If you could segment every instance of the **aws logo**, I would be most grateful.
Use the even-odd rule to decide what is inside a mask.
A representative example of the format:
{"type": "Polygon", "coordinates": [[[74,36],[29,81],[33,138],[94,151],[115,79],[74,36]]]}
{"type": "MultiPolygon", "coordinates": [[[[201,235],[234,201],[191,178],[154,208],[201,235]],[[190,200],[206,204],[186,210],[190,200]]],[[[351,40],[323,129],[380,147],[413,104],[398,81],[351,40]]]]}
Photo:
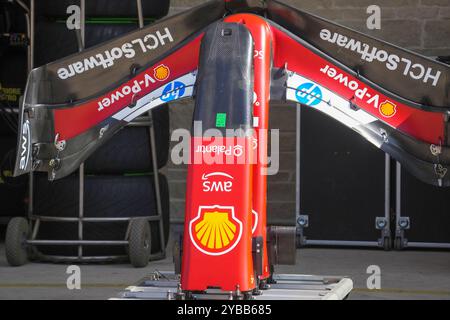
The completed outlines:
{"type": "Polygon", "coordinates": [[[20,155],[19,168],[24,171],[27,169],[30,157],[31,145],[31,135],[30,124],[28,120],[27,120],[23,123],[22,130],[20,146],[20,155]]]}
{"type": "Polygon", "coordinates": [[[391,118],[392,117],[396,114],[397,110],[397,106],[393,103],[388,100],[384,101],[386,102],[381,103],[379,107],[379,111],[381,115],[387,118],[391,118]]]}
{"type": "Polygon", "coordinates": [[[234,249],[241,239],[242,233],[242,222],[235,217],[234,208],[235,207],[214,205],[215,206],[200,206],[199,208],[197,217],[190,222],[189,231],[191,241],[198,250],[208,255],[217,256],[225,254],[234,249]]]}

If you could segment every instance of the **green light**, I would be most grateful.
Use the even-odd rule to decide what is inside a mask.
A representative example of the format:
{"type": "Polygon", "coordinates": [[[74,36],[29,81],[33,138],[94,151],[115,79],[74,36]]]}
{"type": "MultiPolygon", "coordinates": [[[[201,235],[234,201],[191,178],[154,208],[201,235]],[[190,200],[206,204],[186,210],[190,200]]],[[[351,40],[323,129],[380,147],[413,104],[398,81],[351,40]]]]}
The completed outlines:
{"type": "Polygon", "coordinates": [[[226,123],[227,115],[226,113],[217,113],[216,116],[216,127],[218,128],[222,128],[226,127],[226,123]]]}

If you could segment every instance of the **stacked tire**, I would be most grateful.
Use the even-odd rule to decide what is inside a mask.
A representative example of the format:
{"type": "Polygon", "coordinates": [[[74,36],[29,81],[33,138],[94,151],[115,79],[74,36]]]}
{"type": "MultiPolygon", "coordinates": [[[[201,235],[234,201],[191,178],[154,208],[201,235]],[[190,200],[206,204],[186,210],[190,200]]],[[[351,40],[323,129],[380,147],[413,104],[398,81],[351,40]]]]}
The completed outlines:
{"type": "MultiPolygon", "coordinates": [[[[124,240],[129,229],[129,246],[83,246],[83,256],[116,256],[129,255],[133,266],[142,267],[148,264],[150,254],[159,252],[167,243],[169,232],[169,194],[167,180],[165,176],[153,170],[153,160],[151,154],[149,127],[125,127],[109,141],[95,152],[85,163],[84,192],[84,218],[134,218],[128,227],[127,221],[113,222],[83,222],[83,240],[124,240]],[[154,179],[155,174],[159,176],[164,238],[164,244],[160,240],[159,221],[148,222],[147,217],[157,215],[157,203],[154,179]]],[[[71,5],[79,5],[79,1],[73,0],[36,1],[37,18],[35,59],[37,66],[62,58],[78,51],[76,31],[68,30],[63,17],[67,17],[66,8],[71,5]]],[[[85,42],[87,48],[138,28],[136,0],[86,0],[86,17],[85,42]]],[[[34,193],[34,215],[65,217],[79,217],[79,176],[78,172],[66,178],[53,182],[48,182],[45,175],[36,175],[34,193]]],[[[152,111],[156,145],[158,170],[167,164],[169,150],[169,114],[166,106],[162,106],[152,111]]],[[[46,222],[41,224],[37,239],[48,240],[79,240],[78,224],[69,222],[46,222]]],[[[143,0],[144,17],[159,18],[168,13],[169,1],[161,1],[143,0]]],[[[78,246],[39,246],[41,254],[60,256],[78,256],[78,246]]]]}
{"type": "Polygon", "coordinates": [[[16,152],[19,98],[22,94],[26,84],[27,72],[26,22],[23,10],[16,3],[0,2],[0,205],[0,225],[4,225],[12,216],[24,216],[26,212],[26,201],[27,181],[26,177],[16,178],[12,177],[16,152]]]}
{"type": "MultiPolygon", "coordinates": [[[[78,52],[77,29],[68,29],[66,21],[75,11],[68,9],[72,6],[81,6],[81,0],[44,0],[46,1],[35,1],[36,14],[35,39],[35,67],[63,58],[71,54],[78,52]]],[[[85,41],[86,47],[90,47],[136,29],[138,26],[137,16],[138,17],[137,0],[85,0],[86,10],[85,41]]],[[[147,22],[163,17],[169,12],[170,0],[142,0],[143,15],[147,22]]]]}

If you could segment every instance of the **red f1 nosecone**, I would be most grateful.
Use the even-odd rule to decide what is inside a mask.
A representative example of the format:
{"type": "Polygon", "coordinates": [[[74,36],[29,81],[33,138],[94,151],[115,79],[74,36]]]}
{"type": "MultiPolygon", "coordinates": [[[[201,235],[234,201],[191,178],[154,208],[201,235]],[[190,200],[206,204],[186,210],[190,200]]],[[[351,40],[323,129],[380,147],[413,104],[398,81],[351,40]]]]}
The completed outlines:
{"type": "Polygon", "coordinates": [[[210,27],[206,32],[201,44],[200,61],[197,82],[196,102],[194,112],[194,123],[190,149],[190,163],[188,167],[187,190],[181,280],[181,288],[186,291],[201,291],[213,288],[229,291],[239,290],[243,292],[254,290],[257,282],[254,273],[252,257],[252,145],[253,135],[252,124],[253,78],[253,39],[247,28],[243,24],[219,22],[210,27]]]}

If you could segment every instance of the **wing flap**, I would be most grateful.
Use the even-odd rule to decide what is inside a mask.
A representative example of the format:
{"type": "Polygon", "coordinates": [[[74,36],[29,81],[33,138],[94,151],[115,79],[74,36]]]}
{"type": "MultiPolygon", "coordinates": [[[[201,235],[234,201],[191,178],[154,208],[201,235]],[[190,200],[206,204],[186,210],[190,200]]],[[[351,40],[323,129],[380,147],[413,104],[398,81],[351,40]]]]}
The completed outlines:
{"type": "Polygon", "coordinates": [[[359,76],[411,102],[414,107],[444,112],[450,109],[450,67],[445,64],[422,56],[383,41],[374,38],[303,11],[284,4],[276,0],[272,0],[267,3],[268,18],[312,46],[317,50],[323,52],[345,66],[359,76]]]}
{"type": "MultiPolygon", "coordinates": [[[[157,59],[149,57],[153,62],[145,68],[136,68],[131,60],[127,66],[130,71],[124,81],[116,86],[109,87],[100,94],[72,101],[68,89],[63,94],[69,102],[63,103],[45,103],[45,101],[55,101],[54,95],[50,100],[48,94],[55,91],[54,82],[45,80],[48,76],[46,68],[35,69],[29,76],[24,100],[20,108],[20,127],[15,172],[16,176],[32,171],[40,171],[47,172],[51,180],[61,178],[73,172],[99,147],[126,125],[157,106],[176,100],[192,97],[197,73],[200,46],[204,31],[200,30],[176,48],[163,54],[157,59]]],[[[56,88],[66,80],[59,79],[56,88]]],[[[95,80],[97,75],[93,72],[92,76],[95,80]]]]}
{"type": "Polygon", "coordinates": [[[450,177],[448,173],[450,166],[450,148],[446,146],[448,126],[447,122],[446,109],[426,108],[418,107],[416,103],[388,90],[381,84],[369,81],[335,59],[326,52],[322,52],[310,44],[272,22],[272,29],[275,39],[274,66],[275,70],[272,75],[272,99],[292,101],[309,108],[313,108],[328,115],[357,132],[380,149],[388,153],[400,162],[418,178],[427,183],[440,186],[450,186],[450,177]]]}

